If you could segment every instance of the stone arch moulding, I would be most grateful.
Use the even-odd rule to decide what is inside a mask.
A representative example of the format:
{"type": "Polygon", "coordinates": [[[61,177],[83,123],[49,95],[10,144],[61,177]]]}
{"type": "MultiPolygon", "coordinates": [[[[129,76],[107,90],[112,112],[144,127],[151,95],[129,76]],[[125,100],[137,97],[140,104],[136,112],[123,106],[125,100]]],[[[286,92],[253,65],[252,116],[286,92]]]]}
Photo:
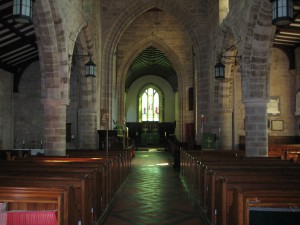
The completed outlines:
{"type": "MultiPolygon", "coordinates": [[[[80,78],[80,80],[84,82],[81,83],[83,92],[87,95],[89,95],[93,97],[87,99],[90,101],[85,103],[89,103],[83,107],[88,107],[92,105],[96,104],[96,93],[91,92],[93,91],[96,92],[96,90],[88,89],[90,85],[91,81],[83,78],[85,78],[85,74],[84,76],[85,71],[84,67],[85,63],[89,60],[88,53],[92,54],[93,58],[97,58],[97,53],[95,50],[93,41],[91,33],[89,26],[85,26],[77,36],[77,37],[73,39],[74,38],[70,36],[70,40],[69,40],[72,44],[72,48],[70,48],[69,53],[69,63],[71,66],[72,62],[72,57],[76,57],[76,55],[72,56],[74,53],[75,45],[78,44],[78,55],[84,55],[85,57],[76,60],[80,62],[80,68],[82,68],[80,78]]],[[[71,76],[70,71],[71,73],[71,69],[69,69],[69,76],[71,76]]],[[[91,79],[96,79],[100,76],[96,76],[96,77],[91,79]]],[[[69,88],[70,83],[69,81],[68,86],[69,88]]]]}
{"type": "MultiPolygon", "coordinates": [[[[119,108],[118,113],[118,119],[120,119],[124,118],[125,107],[124,103],[125,81],[127,72],[129,67],[137,55],[143,50],[151,46],[155,47],[160,50],[169,58],[173,65],[177,75],[178,82],[178,92],[180,92],[184,91],[183,88],[183,81],[184,77],[178,75],[179,73],[180,75],[184,74],[183,69],[183,67],[180,62],[176,59],[175,54],[168,46],[164,45],[163,44],[158,38],[154,39],[150,37],[136,44],[134,48],[132,50],[128,55],[124,57],[124,62],[120,67],[119,71],[117,72],[118,80],[117,88],[120,90],[118,98],[118,104],[119,108]]],[[[182,108],[183,101],[180,97],[179,102],[179,108],[182,108]]],[[[183,118],[183,113],[181,109],[179,113],[179,118],[183,118]]],[[[183,126],[182,123],[179,123],[179,127],[183,126]]]]}
{"type": "Polygon", "coordinates": [[[120,90],[124,91],[126,76],[128,69],[133,61],[140,53],[142,51],[147,48],[152,46],[158,49],[166,55],[173,65],[177,75],[178,82],[179,87],[178,90],[182,89],[181,85],[183,80],[184,80],[184,77],[180,76],[178,76],[178,74],[184,74],[183,71],[183,67],[179,61],[176,57],[176,55],[172,49],[162,42],[159,38],[155,38],[149,37],[137,43],[128,55],[124,57],[123,63],[121,64],[119,69],[117,73],[117,78],[118,82],[117,87],[120,90]]]}
{"type": "MultiPolygon", "coordinates": [[[[242,64],[243,69],[242,74],[242,79],[243,83],[248,86],[243,91],[243,99],[252,98],[267,98],[267,75],[269,64],[268,59],[270,55],[270,48],[272,40],[273,35],[275,31],[271,23],[272,7],[270,1],[264,0],[262,1],[253,1],[253,2],[249,10],[249,19],[247,31],[249,31],[244,35],[240,36],[244,36],[242,46],[242,52],[243,57],[242,64]],[[260,72],[259,76],[263,82],[263,87],[263,91],[259,93],[254,93],[258,87],[255,85],[251,85],[254,83],[250,80],[256,79],[251,75],[257,76],[259,71],[260,72]],[[261,69],[261,64],[265,64],[264,70],[256,71],[257,66],[254,64],[260,64],[261,69]],[[257,62],[259,58],[263,58],[261,56],[265,57],[258,62],[257,62]],[[266,20],[265,17],[270,18],[270,20],[266,20]]],[[[260,86],[259,89],[262,89],[260,86]]]]}
{"type": "Polygon", "coordinates": [[[269,61],[272,39],[274,32],[274,28],[271,23],[272,13],[272,6],[270,1],[266,0],[261,1],[255,0],[250,3],[246,19],[247,23],[247,27],[245,27],[245,33],[244,38],[242,48],[242,53],[243,57],[242,64],[242,100],[245,106],[245,112],[246,152],[246,156],[257,156],[264,157],[268,155],[268,139],[267,116],[268,79],[269,67],[269,61]],[[254,117],[258,119],[253,120],[254,117]],[[271,18],[268,20],[265,18],[271,18]]]}
{"type": "MultiPolygon", "coordinates": [[[[201,27],[194,18],[190,17],[188,12],[179,4],[171,0],[161,1],[149,0],[146,4],[141,1],[136,1],[135,7],[131,7],[125,8],[118,18],[116,20],[111,28],[108,33],[104,41],[103,56],[102,64],[101,68],[103,76],[102,82],[101,107],[104,108],[108,108],[109,113],[112,114],[112,79],[111,79],[113,72],[113,60],[114,52],[116,48],[118,41],[126,28],[131,21],[138,16],[148,10],[155,7],[160,9],[168,13],[178,19],[178,20],[183,26],[191,39],[195,54],[198,61],[204,61],[205,50],[204,45],[201,47],[200,43],[205,41],[207,38],[205,36],[205,31],[200,28],[201,27]]],[[[205,65],[198,65],[196,69],[198,74],[207,74],[202,72],[205,65]]],[[[111,124],[112,120],[108,123],[111,124]]]]}
{"type": "Polygon", "coordinates": [[[42,79],[46,79],[48,75],[53,82],[42,82],[42,97],[46,98],[63,99],[67,101],[68,93],[66,93],[65,84],[68,80],[67,76],[68,72],[68,58],[66,50],[66,42],[64,34],[65,34],[62,22],[62,19],[58,16],[60,15],[59,6],[56,1],[38,1],[34,4],[35,6],[35,16],[33,20],[34,26],[36,31],[37,41],[39,51],[40,63],[42,79]],[[54,89],[57,91],[49,91],[49,89],[54,89]],[[51,19],[47,19],[50,15],[51,19]],[[49,86],[46,85],[51,83],[51,85],[49,86]],[[44,26],[40,26],[41,23],[44,26]]]}
{"type": "Polygon", "coordinates": [[[66,42],[63,22],[60,16],[59,6],[57,1],[36,1],[34,9],[35,16],[33,22],[35,29],[40,60],[41,82],[41,103],[44,108],[44,128],[43,132],[44,146],[47,155],[53,155],[66,156],[66,142],[65,138],[66,132],[65,126],[66,122],[66,107],[69,103],[68,94],[68,58],[66,48],[66,42]],[[59,128],[60,129],[59,133],[54,131],[59,128]]]}

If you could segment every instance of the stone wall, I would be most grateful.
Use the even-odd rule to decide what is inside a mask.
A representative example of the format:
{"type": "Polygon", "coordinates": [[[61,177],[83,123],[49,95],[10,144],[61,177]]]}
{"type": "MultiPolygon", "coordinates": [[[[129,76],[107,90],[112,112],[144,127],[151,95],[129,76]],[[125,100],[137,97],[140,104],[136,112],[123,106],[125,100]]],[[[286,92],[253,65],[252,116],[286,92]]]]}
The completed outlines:
{"type": "Polygon", "coordinates": [[[13,146],[14,135],[13,118],[14,107],[13,106],[13,75],[5,71],[1,70],[0,71],[0,149],[11,149],[13,146]]]}
{"type": "Polygon", "coordinates": [[[43,129],[44,125],[43,120],[44,116],[44,111],[41,102],[41,80],[39,67],[39,63],[35,62],[26,69],[20,81],[19,88],[19,92],[14,94],[14,124],[15,142],[16,148],[23,148],[23,140],[24,142],[24,148],[40,148],[40,140],[44,140],[44,131],[43,129]]]}
{"type": "Polygon", "coordinates": [[[295,136],[295,128],[296,123],[295,118],[295,111],[296,93],[297,89],[296,84],[296,70],[290,70],[290,63],[288,58],[286,54],[281,50],[277,48],[272,48],[272,52],[270,60],[271,61],[271,65],[269,77],[269,94],[271,98],[279,98],[279,106],[278,104],[280,114],[276,115],[269,115],[269,136],[295,136]],[[282,120],[284,124],[283,131],[274,131],[272,128],[272,120],[282,120]]]}
{"type": "MultiPolygon", "coordinates": [[[[2,118],[1,127],[2,146],[12,146],[13,142],[11,135],[5,136],[7,127],[13,128],[16,144],[20,145],[23,139],[30,145],[39,140],[45,135],[51,140],[61,140],[60,144],[49,143],[53,147],[64,148],[64,127],[66,122],[74,124],[77,130],[71,132],[78,133],[81,126],[86,131],[79,145],[84,147],[84,141],[99,125],[100,109],[106,108],[110,115],[117,115],[121,119],[125,111],[124,82],[127,70],[135,56],[153,41],[171,60],[177,72],[179,89],[175,96],[178,101],[175,111],[179,133],[178,138],[183,142],[185,135],[185,124],[194,122],[196,126],[196,144],[200,142],[201,113],[205,115],[205,132],[217,132],[220,127],[225,131],[223,145],[228,149],[233,142],[235,146],[238,135],[246,135],[246,148],[250,155],[266,156],[268,135],[294,135],[298,130],[299,118],[294,118],[296,107],[296,94],[299,88],[298,64],[299,53],[296,54],[296,70],[289,70],[287,57],[279,50],[271,48],[274,28],[271,23],[271,4],[269,0],[255,0],[251,1],[231,0],[196,1],[192,0],[167,0],[163,1],[151,0],[111,0],[68,1],[36,1],[34,22],[41,60],[28,67],[22,77],[18,93],[12,98],[12,92],[0,91],[0,96],[4,101],[5,105],[1,102],[2,118]],[[71,75],[69,54],[73,54],[74,42],[78,37],[83,46],[93,51],[93,59],[97,66],[97,79],[70,84],[71,75]],[[227,78],[222,82],[216,81],[213,76],[217,55],[237,40],[241,40],[235,48],[242,57],[241,69],[231,63],[226,64],[227,78]],[[268,120],[283,120],[285,130],[274,132],[267,127],[268,118],[265,112],[269,96],[279,96],[281,116],[271,116],[268,120]],[[195,111],[188,111],[188,89],[194,85],[195,95],[195,111]],[[52,111],[60,114],[53,117],[47,127],[43,127],[44,116],[49,116],[52,111]],[[158,16],[159,24],[155,25],[156,14],[149,10],[155,8],[160,9],[158,16]],[[228,3],[229,12],[220,7],[219,3],[228,3]],[[51,136],[56,131],[49,128],[58,122],[58,133],[51,136]],[[65,114],[64,109],[69,103],[69,100],[73,101],[65,114]],[[16,116],[7,120],[3,117],[10,114],[16,116]],[[48,102],[43,109],[41,102],[48,102]],[[57,107],[62,111],[55,111],[57,107]]],[[[6,90],[10,88],[12,80],[1,77],[0,85],[6,90]]],[[[95,136],[87,142],[96,143],[95,136]]],[[[82,68],[79,68],[78,75],[82,75],[82,68]]],[[[114,119],[110,116],[110,126],[114,119]]]]}

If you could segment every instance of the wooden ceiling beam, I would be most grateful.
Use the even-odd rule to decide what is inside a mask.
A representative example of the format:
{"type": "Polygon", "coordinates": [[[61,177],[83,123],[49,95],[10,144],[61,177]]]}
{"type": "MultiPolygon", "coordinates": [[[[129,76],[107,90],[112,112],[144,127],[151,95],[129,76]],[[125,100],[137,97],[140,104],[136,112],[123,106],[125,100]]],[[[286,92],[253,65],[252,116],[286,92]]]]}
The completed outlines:
{"type": "Polygon", "coordinates": [[[31,37],[33,38],[27,38],[26,40],[20,39],[7,45],[0,48],[0,52],[4,53],[3,54],[7,53],[12,52],[17,49],[19,49],[25,46],[26,45],[30,44],[33,47],[37,49],[37,46],[35,37],[31,37]]]}

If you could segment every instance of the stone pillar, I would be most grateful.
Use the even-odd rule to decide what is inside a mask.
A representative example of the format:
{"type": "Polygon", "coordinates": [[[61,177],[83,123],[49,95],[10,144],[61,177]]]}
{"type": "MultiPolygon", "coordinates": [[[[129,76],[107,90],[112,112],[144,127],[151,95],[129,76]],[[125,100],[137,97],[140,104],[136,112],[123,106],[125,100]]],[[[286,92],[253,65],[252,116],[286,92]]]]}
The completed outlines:
{"type": "Polygon", "coordinates": [[[217,149],[220,150],[231,150],[232,148],[232,110],[218,110],[216,113],[217,118],[216,119],[217,128],[215,133],[216,133],[218,137],[217,142],[217,149]]]}
{"type": "Polygon", "coordinates": [[[245,139],[246,145],[246,157],[268,157],[268,139],[267,116],[267,99],[248,99],[244,100],[245,108],[245,123],[246,141],[245,139]]]}
{"type": "Polygon", "coordinates": [[[79,127],[79,148],[82,149],[96,149],[98,148],[97,139],[98,141],[97,134],[97,114],[96,110],[92,109],[90,109],[80,108],[78,114],[79,112],[79,119],[78,123],[79,127]]]}
{"type": "Polygon", "coordinates": [[[70,101],[65,100],[53,99],[43,99],[42,103],[44,107],[44,138],[43,147],[46,151],[46,155],[51,156],[66,156],[66,108],[70,101]]]}

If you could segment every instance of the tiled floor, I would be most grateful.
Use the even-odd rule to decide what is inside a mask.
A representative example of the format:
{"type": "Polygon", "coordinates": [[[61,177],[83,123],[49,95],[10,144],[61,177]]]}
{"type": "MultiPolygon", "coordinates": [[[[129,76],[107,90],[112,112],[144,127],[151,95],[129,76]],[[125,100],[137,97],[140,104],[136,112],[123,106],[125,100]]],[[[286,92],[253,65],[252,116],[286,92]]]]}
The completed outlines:
{"type": "Polygon", "coordinates": [[[104,225],[127,225],[131,224],[140,225],[152,224],[163,225],[190,225],[195,224],[202,225],[201,220],[199,215],[183,186],[179,176],[179,172],[173,169],[173,158],[168,152],[160,151],[156,151],[153,149],[149,151],[137,151],[133,162],[132,171],[127,181],[125,186],[120,194],[118,199],[107,219],[104,225]]]}

